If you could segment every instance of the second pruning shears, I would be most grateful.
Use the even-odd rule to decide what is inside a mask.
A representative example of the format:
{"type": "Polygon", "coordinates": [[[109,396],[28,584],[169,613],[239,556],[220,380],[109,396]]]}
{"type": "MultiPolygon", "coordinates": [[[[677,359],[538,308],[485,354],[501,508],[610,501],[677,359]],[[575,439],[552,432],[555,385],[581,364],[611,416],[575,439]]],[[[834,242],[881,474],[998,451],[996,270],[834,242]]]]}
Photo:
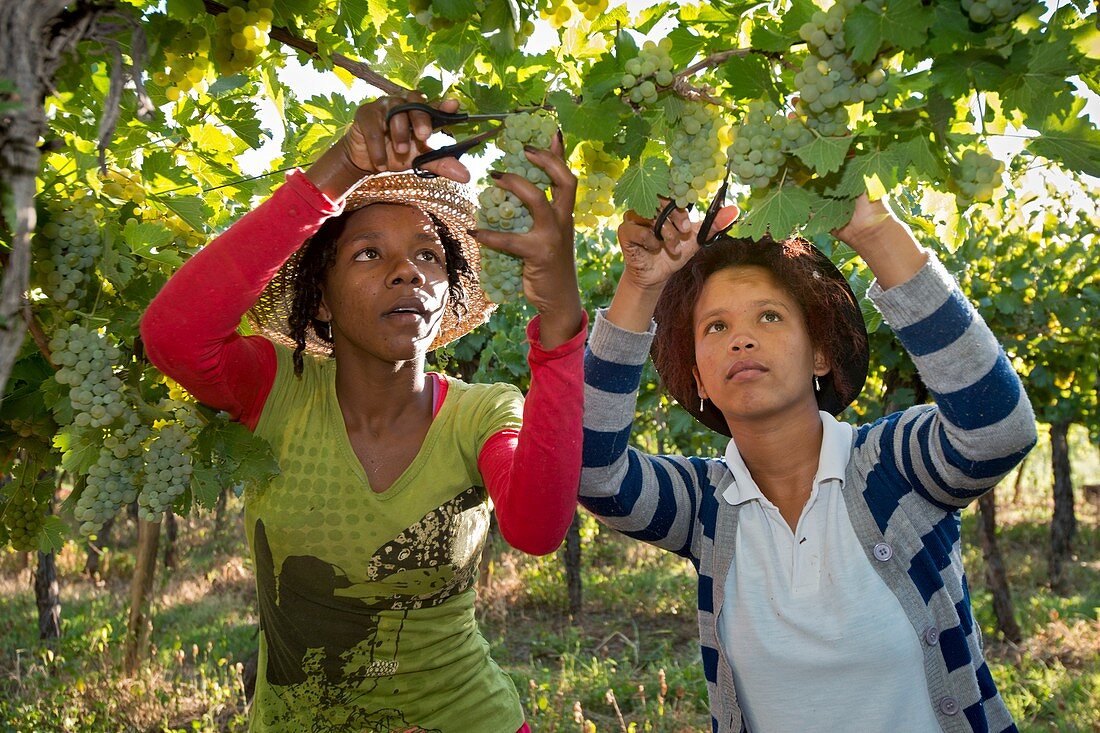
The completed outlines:
{"type": "MultiPolygon", "coordinates": [[[[428,115],[431,120],[433,130],[460,124],[488,121],[501,121],[510,116],[527,110],[490,114],[470,114],[459,112],[445,112],[424,103],[405,103],[392,108],[387,115],[387,124],[397,114],[412,112],[421,112],[428,115]]],[[[460,141],[419,155],[412,162],[412,167],[415,174],[423,178],[434,178],[438,175],[423,168],[425,164],[448,157],[459,158],[465,153],[488,140],[499,133],[503,126],[498,125],[487,130],[460,141]]]]}

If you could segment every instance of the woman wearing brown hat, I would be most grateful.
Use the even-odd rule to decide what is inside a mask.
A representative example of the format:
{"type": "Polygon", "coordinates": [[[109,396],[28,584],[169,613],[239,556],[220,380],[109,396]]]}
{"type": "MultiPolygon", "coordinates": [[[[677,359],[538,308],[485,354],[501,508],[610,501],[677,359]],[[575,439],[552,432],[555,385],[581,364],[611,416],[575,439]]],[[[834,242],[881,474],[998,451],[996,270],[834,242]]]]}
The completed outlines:
{"type": "Polygon", "coordinates": [[[446,158],[426,166],[443,177],[427,179],[405,172],[415,156],[426,151],[432,124],[422,112],[400,113],[387,124],[387,111],[408,100],[386,98],[362,106],[347,133],[306,172],[296,172],[267,200],[197,254],[170,280],[143,316],[142,331],[149,358],[205,404],[224,410],[271,443],[282,472],[267,487],[245,497],[246,530],[256,570],[261,631],[259,670],[250,720],[251,731],[418,731],[512,733],[526,728],[516,689],[492,660],[474,617],[474,586],[492,507],[506,541],[524,551],[544,555],[559,546],[574,513],[580,464],[581,364],[586,318],[580,304],[573,255],[572,217],[576,180],[563,161],[560,142],[527,154],[552,179],[552,201],[519,176],[505,175],[497,181],[529,206],[535,223],[527,234],[474,233],[473,205],[462,184],[470,175],[456,159],[446,158]],[[532,378],[526,401],[514,386],[472,384],[424,372],[425,354],[484,322],[492,307],[478,285],[479,256],[475,235],[481,242],[524,258],[524,293],[539,312],[528,329],[532,378]],[[246,311],[260,335],[241,337],[235,330],[246,311]]]}
{"type": "Polygon", "coordinates": [[[868,366],[867,338],[859,307],[843,277],[827,258],[805,241],[749,241],[695,232],[681,213],[655,237],[649,221],[630,214],[618,232],[627,265],[610,308],[596,317],[586,358],[585,432],[580,502],[614,528],[690,559],[698,571],[698,617],[703,661],[715,733],[815,731],[1007,731],[1016,729],[985,663],[961,564],[959,512],[1015,466],[1036,441],[1034,416],[1022,386],[992,334],[941,265],[887,209],[863,198],[858,201],[851,222],[834,234],[862,256],[877,278],[869,294],[912,357],[937,404],[916,406],[867,425],[853,426],[834,419],[861,391],[868,366]],[[669,393],[706,426],[732,438],[723,456],[652,456],[628,447],[637,385],[652,343],[653,360],[669,393]]]}

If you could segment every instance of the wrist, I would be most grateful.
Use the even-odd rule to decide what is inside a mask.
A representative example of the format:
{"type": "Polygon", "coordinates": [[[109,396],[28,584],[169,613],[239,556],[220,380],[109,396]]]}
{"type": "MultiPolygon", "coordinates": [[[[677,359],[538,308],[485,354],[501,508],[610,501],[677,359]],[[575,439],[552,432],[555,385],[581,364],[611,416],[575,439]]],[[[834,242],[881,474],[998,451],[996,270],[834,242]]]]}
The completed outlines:
{"type": "Polygon", "coordinates": [[[377,172],[363,169],[353,163],[348,152],[346,138],[342,138],[331,147],[313,164],[304,172],[317,188],[334,200],[341,200],[365,178],[377,172]]]}

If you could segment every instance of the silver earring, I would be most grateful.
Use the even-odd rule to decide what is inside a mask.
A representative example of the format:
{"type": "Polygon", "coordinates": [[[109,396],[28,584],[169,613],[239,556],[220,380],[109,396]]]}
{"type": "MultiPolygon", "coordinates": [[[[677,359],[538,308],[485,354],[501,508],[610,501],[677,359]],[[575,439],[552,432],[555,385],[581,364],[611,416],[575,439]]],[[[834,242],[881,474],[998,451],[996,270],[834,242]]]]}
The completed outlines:
{"type": "Polygon", "coordinates": [[[701,396],[700,395],[699,404],[699,412],[703,412],[704,410],[704,405],[705,399],[701,396]]]}
{"type": "Polygon", "coordinates": [[[332,327],[331,320],[327,322],[322,322],[324,325],[324,331],[322,337],[326,340],[330,342],[333,340],[332,333],[332,327]]]}
{"type": "Polygon", "coordinates": [[[821,389],[820,381],[818,375],[814,374],[813,379],[814,389],[815,393],[820,393],[821,389]]]}

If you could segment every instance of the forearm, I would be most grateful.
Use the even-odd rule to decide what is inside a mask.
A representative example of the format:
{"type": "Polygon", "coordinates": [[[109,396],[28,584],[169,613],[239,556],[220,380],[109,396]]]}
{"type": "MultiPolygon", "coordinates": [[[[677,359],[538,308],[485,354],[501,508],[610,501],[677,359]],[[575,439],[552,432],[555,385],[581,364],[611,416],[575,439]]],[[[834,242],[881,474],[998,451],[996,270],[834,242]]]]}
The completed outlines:
{"type": "Polygon", "coordinates": [[[501,533],[512,546],[532,554],[546,554],[555,550],[562,541],[575,513],[581,464],[583,392],[583,352],[587,319],[583,311],[578,331],[567,341],[550,350],[542,340],[542,318],[534,319],[527,330],[531,343],[529,358],[532,376],[530,388],[524,403],[522,427],[518,434],[503,442],[505,452],[501,454],[502,441],[493,435],[479,460],[488,490],[493,498],[501,533]],[[485,453],[491,447],[498,453],[494,457],[485,453]]]}
{"type": "Polygon", "coordinates": [[[639,383],[652,338],[651,328],[644,333],[632,332],[614,324],[600,314],[593,329],[585,359],[584,450],[580,487],[581,504],[611,526],[634,537],[681,554],[688,552],[694,518],[694,507],[698,506],[699,482],[697,473],[687,466],[688,459],[666,456],[650,456],[629,447],[639,383]]]}
{"type": "Polygon", "coordinates": [[[659,287],[646,287],[637,285],[626,277],[620,280],[610,305],[603,315],[607,321],[624,330],[636,333],[646,333],[650,330],[655,309],[663,288],[659,287]]]}
{"type": "MultiPolygon", "coordinates": [[[[886,291],[876,284],[869,293],[911,357],[938,406],[920,439],[921,431],[913,433],[921,440],[920,459],[954,501],[948,503],[963,504],[995,484],[999,477],[1011,470],[1036,441],[1034,416],[1022,384],[991,331],[937,259],[928,254],[929,262],[903,283],[886,291]]],[[[906,450],[916,449],[912,441],[906,450]]]]}
{"type": "Polygon", "coordinates": [[[311,186],[302,174],[292,174],[274,195],[197,253],[169,280],[142,316],[141,329],[146,352],[155,365],[195,394],[201,401],[237,415],[248,407],[237,402],[254,387],[257,358],[273,361],[274,354],[269,344],[243,339],[235,332],[243,315],[257,300],[264,287],[305,238],[313,234],[324,220],[340,209],[311,186]]]}

